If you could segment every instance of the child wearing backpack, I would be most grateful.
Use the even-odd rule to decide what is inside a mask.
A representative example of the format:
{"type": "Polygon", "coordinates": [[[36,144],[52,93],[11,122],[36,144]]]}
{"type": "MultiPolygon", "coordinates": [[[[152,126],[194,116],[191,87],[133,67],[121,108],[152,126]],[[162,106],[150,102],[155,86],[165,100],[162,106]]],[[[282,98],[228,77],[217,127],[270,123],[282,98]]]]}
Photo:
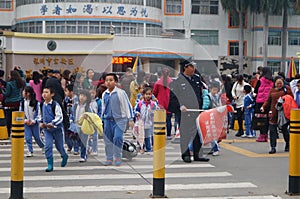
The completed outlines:
{"type": "Polygon", "coordinates": [[[132,128],[133,124],[133,113],[132,108],[127,95],[125,91],[117,87],[118,78],[115,73],[108,73],[105,77],[105,84],[107,88],[102,95],[102,113],[101,115],[104,122],[104,136],[105,150],[106,160],[103,165],[107,166],[112,165],[114,159],[115,166],[120,166],[121,164],[122,153],[123,141],[123,133],[125,132],[128,120],[130,120],[129,124],[132,128]]]}
{"type": "Polygon", "coordinates": [[[145,151],[150,152],[152,151],[153,141],[154,121],[153,122],[154,116],[154,112],[158,107],[157,99],[151,97],[153,96],[151,87],[145,87],[142,93],[142,98],[136,105],[134,109],[135,111],[136,118],[136,122],[138,122],[138,135],[137,135],[140,146],[140,152],[142,155],[145,151]],[[143,143],[145,143],[145,147],[144,145],[143,143]]]}
{"type": "MultiPolygon", "coordinates": [[[[89,137],[88,146],[88,153],[96,156],[98,153],[98,132],[96,131],[95,130],[94,134],[89,137]]],[[[98,114],[98,102],[96,98],[96,92],[95,88],[91,87],[89,90],[90,96],[91,94],[91,99],[90,108],[92,113],[94,113],[98,114]]]]}
{"type": "Polygon", "coordinates": [[[256,134],[254,130],[252,130],[252,120],[254,113],[255,100],[252,94],[252,87],[249,85],[245,85],[244,88],[245,97],[244,98],[244,105],[243,109],[244,113],[244,124],[246,128],[246,132],[240,137],[244,138],[248,137],[249,138],[255,138],[256,136],[256,134]]]}
{"type": "Polygon", "coordinates": [[[80,153],[80,158],[79,162],[81,162],[82,163],[87,161],[88,156],[87,152],[88,142],[89,135],[84,134],[81,130],[81,125],[80,127],[78,123],[80,119],[84,112],[91,112],[90,104],[91,102],[91,96],[88,90],[81,90],[79,94],[79,97],[78,104],[75,104],[73,113],[72,117],[73,121],[75,124],[76,128],[76,132],[79,136],[80,140],[79,139],[80,153]]]}
{"type": "Polygon", "coordinates": [[[52,98],[54,95],[54,91],[52,87],[45,87],[43,90],[42,96],[44,100],[44,102],[42,108],[42,119],[40,125],[41,128],[43,128],[45,137],[45,155],[47,159],[47,162],[48,166],[45,171],[49,172],[53,171],[53,141],[54,139],[56,148],[61,155],[62,158],[61,167],[65,167],[67,165],[68,157],[68,156],[64,148],[64,137],[63,132],[64,132],[63,128],[64,128],[62,123],[63,119],[63,116],[61,107],[60,107],[59,103],[55,102],[52,98]],[[55,106],[54,111],[53,110],[53,106],[54,108],[55,106]]]}
{"type": "Polygon", "coordinates": [[[70,121],[70,127],[66,130],[65,135],[65,141],[68,148],[67,150],[70,154],[73,148],[74,155],[78,155],[79,153],[79,137],[77,133],[76,132],[76,126],[75,126],[71,117],[72,114],[73,116],[73,109],[75,104],[78,104],[78,97],[73,91],[74,85],[70,84],[66,86],[65,91],[65,95],[64,106],[66,107],[66,111],[70,121]]]}
{"type": "Polygon", "coordinates": [[[40,103],[36,100],[36,96],[34,91],[32,87],[28,86],[27,85],[23,91],[23,96],[24,98],[22,102],[21,100],[20,107],[20,111],[23,111],[25,116],[24,123],[24,127],[25,139],[28,150],[26,157],[31,157],[33,156],[32,137],[33,136],[35,140],[35,141],[42,150],[43,152],[44,150],[44,144],[40,136],[40,131],[39,122],[40,116],[41,118],[40,103]]]}

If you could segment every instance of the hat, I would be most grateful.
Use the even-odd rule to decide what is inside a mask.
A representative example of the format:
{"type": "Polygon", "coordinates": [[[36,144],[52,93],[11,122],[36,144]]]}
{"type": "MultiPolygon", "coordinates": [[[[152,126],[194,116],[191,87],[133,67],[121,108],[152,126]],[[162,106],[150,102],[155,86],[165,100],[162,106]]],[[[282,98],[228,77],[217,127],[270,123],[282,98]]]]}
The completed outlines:
{"type": "Polygon", "coordinates": [[[53,74],[60,74],[60,71],[58,70],[53,70],[53,74]]]}

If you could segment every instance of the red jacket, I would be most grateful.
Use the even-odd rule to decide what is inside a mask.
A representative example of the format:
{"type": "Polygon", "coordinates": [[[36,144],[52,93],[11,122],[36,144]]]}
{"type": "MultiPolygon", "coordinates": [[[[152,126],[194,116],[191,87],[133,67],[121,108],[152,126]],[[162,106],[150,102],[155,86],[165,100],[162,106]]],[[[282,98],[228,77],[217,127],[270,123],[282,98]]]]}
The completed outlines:
{"type": "Polygon", "coordinates": [[[169,77],[167,77],[167,87],[164,87],[163,84],[163,77],[162,77],[157,81],[156,81],[154,85],[153,92],[154,96],[158,99],[158,103],[160,107],[165,109],[166,110],[168,109],[170,94],[170,90],[169,86],[172,81],[173,80],[169,77]]]}

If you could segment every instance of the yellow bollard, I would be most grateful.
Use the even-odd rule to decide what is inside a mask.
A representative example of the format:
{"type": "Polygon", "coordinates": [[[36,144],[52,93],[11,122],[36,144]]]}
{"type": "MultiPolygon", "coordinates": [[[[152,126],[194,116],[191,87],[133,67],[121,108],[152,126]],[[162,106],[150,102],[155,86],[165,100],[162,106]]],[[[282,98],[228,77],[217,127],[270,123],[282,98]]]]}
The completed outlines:
{"type": "Polygon", "coordinates": [[[166,197],[165,194],[165,157],[166,135],[166,111],[162,109],[154,111],[154,128],[153,159],[153,192],[151,196],[153,198],[161,198],[166,197]]]}
{"type": "Polygon", "coordinates": [[[16,111],[12,113],[12,119],[11,140],[11,145],[12,143],[11,150],[11,194],[10,199],[23,199],[23,187],[24,165],[24,112],[20,112],[16,111]]]}
{"type": "Polygon", "coordinates": [[[0,140],[8,139],[8,135],[7,124],[5,116],[5,113],[3,108],[1,108],[0,111],[0,140]]]}
{"type": "Polygon", "coordinates": [[[289,163],[289,185],[288,194],[293,195],[300,194],[300,147],[299,149],[300,143],[300,109],[293,109],[295,110],[291,110],[290,123],[290,142],[289,163]]]}

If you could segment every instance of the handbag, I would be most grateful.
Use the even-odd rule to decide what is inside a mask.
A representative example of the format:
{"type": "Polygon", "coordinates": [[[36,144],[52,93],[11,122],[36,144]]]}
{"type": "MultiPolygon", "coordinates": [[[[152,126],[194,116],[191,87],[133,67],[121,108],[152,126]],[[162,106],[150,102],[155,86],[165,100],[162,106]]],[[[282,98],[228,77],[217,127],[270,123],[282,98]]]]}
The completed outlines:
{"type": "Polygon", "coordinates": [[[252,118],[252,130],[259,130],[263,128],[267,128],[266,127],[268,123],[268,115],[263,113],[254,113],[253,117],[252,118]]]}

